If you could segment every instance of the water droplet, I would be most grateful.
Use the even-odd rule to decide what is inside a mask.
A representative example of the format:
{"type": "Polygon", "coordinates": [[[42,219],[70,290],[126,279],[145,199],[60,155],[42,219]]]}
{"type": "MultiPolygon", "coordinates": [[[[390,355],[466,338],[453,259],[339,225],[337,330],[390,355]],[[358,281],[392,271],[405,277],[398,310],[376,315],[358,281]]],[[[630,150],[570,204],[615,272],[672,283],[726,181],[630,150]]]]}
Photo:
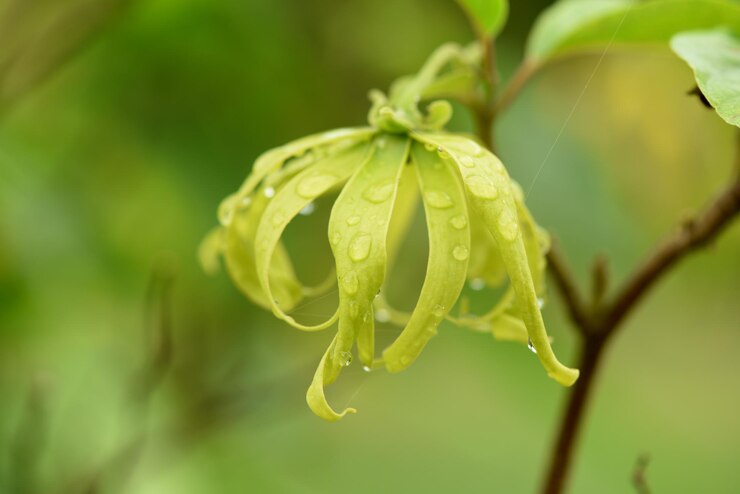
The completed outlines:
{"type": "Polygon", "coordinates": [[[507,210],[503,210],[498,220],[498,228],[500,233],[505,239],[509,241],[513,241],[517,236],[519,229],[518,223],[516,217],[512,213],[507,210]]]}
{"type": "Polygon", "coordinates": [[[483,199],[494,200],[498,195],[498,191],[497,189],[491,180],[481,176],[474,175],[466,178],[465,181],[468,187],[473,194],[483,199]]]}
{"type": "Polygon", "coordinates": [[[408,366],[413,361],[413,357],[409,355],[402,355],[400,359],[400,363],[404,366],[408,366]]]}
{"type": "Polygon", "coordinates": [[[386,146],[387,142],[385,138],[378,138],[376,141],[377,147],[380,149],[384,149],[386,146]]]}
{"type": "Polygon", "coordinates": [[[250,206],[252,202],[252,198],[248,196],[244,196],[241,200],[239,204],[242,210],[246,209],[250,206]]]}
{"type": "Polygon", "coordinates": [[[371,372],[372,372],[372,368],[366,365],[365,364],[362,368],[363,371],[368,373],[371,372]]]}
{"type": "Polygon", "coordinates": [[[302,197],[308,199],[314,198],[322,193],[336,182],[336,177],[329,175],[319,175],[317,176],[311,176],[303,178],[299,183],[296,188],[297,193],[302,197]]]}
{"type": "Polygon", "coordinates": [[[353,295],[357,293],[359,286],[359,280],[357,275],[355,271],[350,271],[346,273],[342,279],[342,285],[348,294],[353,295]]]}
{"type": "Polygon", "coordinates": [[[270,198],[274,197],[275,193],[275,189],[272,187],[266,187],[263,191],[264,196],[268,198],[270,198]]]}
{"type": "Polygon", "coordinates": [[[460,148],[466,153],[473,156],[480,156],[485,152],[479,144],[472,140],[468,140],[460,142],[460,148]]]}
{"type": "Polygon", "coordinates": [[[453,250],[452,254],[455,259],[459,261],[463,261],[467,259],[469,255],[469,250],[466,246],[462,245],[457,245],[453,250]]]}
{"type": "Polygon", "coordinates": [[[346,220],[347,225],[352,226],[356,225],[360,222],[361,218],[359,216],[355,215],[348,217],[346,220]]]}
{"type": "MultiPolygon", "coordinates": [[[[430,325],[425,328],[424,332],[425,332],[427,337],[430,338],[438,334],[436,325],[430,325]]],[[[419,348],[423,345],[419,344],[419,348]]]]}
{"type": "Polygon", "coordinates": [[[332,245],[336,245],[335,246],[339,244],[342,238],[342,236],[340,232],[334,232],[331,237],[330,241],[332,245]]]}
{"type": "Polygon", "coordinates": [[[273,215],[271,219],[271,224],[272,222],[273,226],[277,227],[281,225],[286,221],[286,217],[284,213],[281,211],[276,211],[273,215]]]}
{"type": "Polygon", "coordinates": [[[537,304],[539,309],[541,309],[544,307],[545,303],[544,299],[542,298],[537,298],[537,304]]]}
{"type": "Polygon", "coordinates": [[[437,191],[426,191],[425,196],[426,200],[429,205],[435,208],[444,209],[452,207],[453,203],[452,199],[445,192],[437,191]]]}
{"type": "Polygon", "coordinates": [[[532,342],[531,339],[528,339],[527,347],[532,353],[537,354],[537,351],[532,342]]]}
{"type": "Polygon", "coordinates": [[[460,164],[464,167],[468,168],[472,168],[475,167],[475,160],[471,157],[467,155],[462,155],[458,160],[460,164]]]}
{"type": "Polygon", "coordinates": [[[483,290],[485,288],[486,284],[485,280],[481,278],[475,278],[469,282],[469,285],[472,290],[477,291],[483,290]]]}
{"type": "Polygon", "coordinates": [[[299,214],[303,216],[308,216],[312,214],[315,210],[315,204],[312,202],[303,207],[300,211],[299,214]]]}
{"type": "Polygon", "coordinates": [[[363,233],[358,233],[351,241],[348,250],[349,257],[356,262],[364,261],[369,255],[372,243],[372,238],[369,234],[363,233]]]}
{"type": "Polygon", "coordinates": [[[363,197],[370,202],[378,204],[383,202],[390,198],[395,188],[394,183],[389,182],[374,185],[369,188],[363,193],[363,197]]]}
{"type": "Polygon", "coordinates": [[[224,226],[229,226],[233,219],[237,203],[239,202],[239,198],[237,194],[232,194],[225,198],[220,204],[218,210],[218,218],[220,223],[224,226]]]}
{"type": "Polygon", "coordinates": [[[375,317],[376,321],[382,323],[389,322],[391,318],[391,315],[389,311],[381,308],[375,311],[375,317]]]}
{"type": "Polygon", "coordinates": [[[353,358],[351,353],[347,351],[344,351],[340,353],[339,358],[339,364],[344,367],[348,367],[351,363],[353,358]]]}
{"type": "Polygon", "coordinates": [[[463,215],[459,215],[450,219],[450,223],[452,227],[458,230],[460,230],[466,227],[467,225],[467,220],[465,216],[463,215]]]}
{"type": "Polygon", "coordinates": [[[440,146],[440,147],[437,148],[437,152],[440,158],[444,160],[449,159],[449,154],[445,149],[440,146]]]}
{"type": "Polygon", "coordinates": [[[424,144],[426,150],[429,151],[433,151],[438,147],[433,144],[428,142],[424,144]]]}
{"type": "Polygon", "coordinates": [[[433,308],[432,312],[435,317],[440,318],[444,316],[445,312],[445,308],[443,305],[437,304],[433,308]]]}

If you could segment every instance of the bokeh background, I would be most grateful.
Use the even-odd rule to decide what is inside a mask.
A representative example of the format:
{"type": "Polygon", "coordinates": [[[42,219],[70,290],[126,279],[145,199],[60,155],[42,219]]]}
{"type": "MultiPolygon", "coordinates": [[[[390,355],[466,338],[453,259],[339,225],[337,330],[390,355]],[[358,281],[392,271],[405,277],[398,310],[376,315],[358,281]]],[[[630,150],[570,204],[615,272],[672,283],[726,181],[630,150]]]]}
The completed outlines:
{"type": "MultiPolygon", "coordinates": [[[[333,403],[358,407],[360,413],[332,425],[311,415],[303,396],[331,334],[301,334],[254,307],[237,292],[225,273],[207,278],[196,261],[197,243],[214,224],[219,200],[239,186],[259,152],[305,134],[365,122],[370,87],[385,88],[398,75],[414,72],[433,48],[446,41],[469,42],[472,38],[463,16],[451,0],[68,0],[0,0],[0,493],[110,492],[155,493],[533,492],[538,486],[565,395],[526,348],[446,325],[411,369],[399,374],[365,373],[354,363],[329,391],[333,403]]],[[[599,54],[567,58],[544,69],[500,122],[496,136],[501,157],[514,177],[531,191],[528,202],[536,218],[558,238],[582,282],[595,255],[608,255],[615,283],[678,221],[704,204],[732,173],[733,130],[686,92],[693,87],[690,71],[666,48],[610,49],[535,182],[534,178],[595,67],[599,54]]],[[[614,342],[604,366],[577,457],[572,493],[626,493],[638,458],[650,455],[646,476],[654,492],[738,492],[740,488],[740,358],[740,225],[734,224],[713,246],[685,261],[653,291],[614,342]]],[[[326,211],[297,220],[286,235],[302,276],[320,280],[330,262],[325,236],[326,211]]],[[[510,19],[497,50],[504,78],[515,68],[534,18],[548,1],[512,2],[510,19]]],[[[414,293],[424,269],[425,232],[417,226],[405,247],[404,272],[395,274],[392,292],[414,293]]],[[[543,313],[564,362],[574,362],[573,333],[554,293],[543,313]]],[[[306,318],[327,316],[331,304],[323,301],[300,309],[306,318]]],[[[458,108],[453,128],[468,130],[471,120],[458,108]]],[[[471,293],[474,303],[483,304],[486,293],[471,293]]]]}

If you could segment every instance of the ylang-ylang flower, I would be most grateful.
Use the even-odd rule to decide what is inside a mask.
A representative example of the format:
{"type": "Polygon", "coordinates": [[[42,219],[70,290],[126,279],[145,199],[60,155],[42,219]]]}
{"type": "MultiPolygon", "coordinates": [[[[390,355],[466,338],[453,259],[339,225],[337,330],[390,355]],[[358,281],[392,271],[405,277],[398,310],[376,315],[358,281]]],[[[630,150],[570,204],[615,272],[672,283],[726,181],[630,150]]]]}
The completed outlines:
{"type": "Polygon", "coordinates": [[[398,372],[413,364],[445,318],[472,329],[492,332],[497,338],[521,341],[530,345],[550,377],[567,387],[575,382],[579,372],[561,364],[553,353],[539,308],[544,294],[545,255],[549,237],[534,222],[524,203],[520,187],[512,181],[499,159],[472,138],[442,130],[452,113],[447,101],[432,101],[422,113],[418,104],[430,95],[444,93],[446,81],[458,79],[476,53],[447,45],[436,51],[417,75],[398,80],[387,96],[377,91],[371,93],[370,126],[335,130],[302,138],[260,155],[240,190],[223,201],[219,209],[220,226],[205,239],[201,252],[205,265],[213,266],[215,254],[222,254],[231,277],[248,298],[299,330],[316,331],[338,326],[335,335],[319,364],[306,396],[310,408],[323,419],[336,420],[353,410],[334,411],[325,398],[324,387],[335,381],[354,353],[365,366],[398,372]],[[289,222],[320,196],[338,192],[326,231],[335,261],[339,300],[337,311],[322,324],[307,326],[297,321],[289,314],[304,298],[314,296],[333,287],[305,287],[295,275],[291,258],[280,239],[289,222]],[[391,308],[382,295],[384,281],[397,253],[417,203],[424,207],[429,244],[426,276],[414,310],[407,314],[391,308]],[[506,291],[487,314],[476,317],[453,309],[467,280],[494,286],[509,282],[506,291]],[[380,316],[403,328],[397,338],[377,355],[375,345],[375,320],[380,316]]]}

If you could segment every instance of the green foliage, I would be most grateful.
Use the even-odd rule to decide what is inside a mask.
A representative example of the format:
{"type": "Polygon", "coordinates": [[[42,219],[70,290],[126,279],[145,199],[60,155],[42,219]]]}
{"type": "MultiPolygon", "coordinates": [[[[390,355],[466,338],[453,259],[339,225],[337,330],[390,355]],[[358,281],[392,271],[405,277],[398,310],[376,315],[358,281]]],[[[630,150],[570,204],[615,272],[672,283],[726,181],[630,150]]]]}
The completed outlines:
{"type": "Polygon", "coordinates": [[[728,31],[723,29],[719,30],[702,31],[683,33],[674,36],[671,41],[671,48],[692,68],[698,86],[702,93],[721,117],[730,124],[740,127],[740,39],[728,31]]]}
{"type": "Polygon", "coordinates": [[[555,57],[580,51],[598,49],[609,44],[667,43],[673,35],[683,31],[712,28],[721,24],[740,29],[740,6],[731,0],[654,0],[643,2],[636,2],[628,0],[561,0],[542,14],[531,32],[526,51],[527,60],[534,64],[543,63],[555,57]]]}
{"type": "Polygon", "coordinates": [[[478,35],[483,38],[494,38],[503,28],[506,23],[509,9],[508,0],[457,0],[460,5],[466,13],[470,21],[478,35]]]}

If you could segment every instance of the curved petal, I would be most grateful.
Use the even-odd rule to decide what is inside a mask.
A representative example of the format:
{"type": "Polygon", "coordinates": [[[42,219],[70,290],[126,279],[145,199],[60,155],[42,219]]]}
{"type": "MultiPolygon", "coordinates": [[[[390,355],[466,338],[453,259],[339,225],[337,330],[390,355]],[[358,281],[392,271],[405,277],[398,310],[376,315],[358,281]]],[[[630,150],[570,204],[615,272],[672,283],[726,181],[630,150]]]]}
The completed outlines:
{"type": "Polygon", "coordinates": [[[271,264],[281,236],[288,224],[299,212],[316,198],[335,186],[344,182],[358,166],[362,164],[370,148],[370,144],[361,144],[350,149],[322,159],[297,174],[282,187],[269,202],[264,211],[256,231],[255,244],[256,269],[260,285],[268,300],[269,305],[275,315],[297,328],[308,331],[324,329],[336,321],[336,314],[323,323],[311,327],[298,323],[281,308],[282,300],[276,299],[272,289],[271,264]]]}
{"type": "Polygon", "coordinates": [[[330,358],[335,361],[345,360],[357,336],[359,357],[365,365],[372,365],[374,354],[374,323],[372,304],[384,280],[387,262],[386,239],[398,185],[408,154],[409,138],[384,134],[376,139],[375,154],[362,168],[358,169],[343,189],[332,210],[329,225],[329,236],[335,260],[340,289],[339,327],[336,344],[330,358]]]}
{"type": "Polygon", "coordinates": [[[327,402],[324,391],[325,386],[331,382],[329,376],[338,374],[340,369],[332,367],[338,365],[333,363],[329,356],[336,344],[336,335],[335,337],[320,361],[312,382],[307,391],[306,398],[307,403],[312,411],[318,416],[328,421],[336,421],[340,419],[348,413],[356,413],[356,409],[352,408],[347,408],[340,413],[335,412],[327,402]]]}
{"type": "Polygon", "coordinates": [[[283,246],[279,243],[276,253],[270,261],[270,278],[274,293],[269,297],[264,292],[258,278],[255,251],[254,239],[258,224],[264,213],[270,199],[264,194],[258,193],[251,196],[247,207],[236,211],[230,224],[224,228],[224,239],[223,254],[228,273],[236,285],[247,298],[266,309],[271,308],[270,297],[275,297],[280,300],[287,311],[301,301],[303,297],[303,288],[296,276],[287,252],[283,246]]]}
{"type": "MultiPolygon", "coordinates": [[[[369,126],[359,128],[341,128],[304,137],[267,151],[258,157],[253,166],[250,174],[237,192],[231,197],[242,198],[250,195],[264,178],[280,169],[285,161],[293,157],[300,156],[310,149],[314,149],[323,146],[332,145],[340,141],[345,145],[354,144],[370,138],[377,131],[369,126]]],[[[220,213],[221,218],[225,215],[220,213]]],[[[226,203],[229,198],[224,201],[226,203]]]]}
{"type": "Polygon", "coordinates": [[[468,192],[468,197],[475,213],[481,216],[496,241],[516,296],[516,308],[527,329],[530,340],[543,366],[551,377],[561,384],[568,386],[572,385],[578,377],[578,370],[569,368],[560,363],[552,351],[542,318],[522,236],[516,205],[509,177],[500,161],[492,154],[474,142],[464,138],[442,134],[420,134],[416,136],[423,142],[436,146],[443,153],[450,156],[457,165],[468,192]]]}
{"type": "Polygon", "coordinates": [[[470,237],[468,212],[464,193],[457,173],[435,153],[425,150],[423,144],[413,143],[412,156],[416,165],[425,209],[429,240],[429,255],[426,275],[417,304],[408,323],[399,336],[383,353],[386,368],[391,372],[397,372],[406,368],[416,359],[430,338],[437,333],[437,327],[456,301],[464,285],[470,252],[470,237]]]}

